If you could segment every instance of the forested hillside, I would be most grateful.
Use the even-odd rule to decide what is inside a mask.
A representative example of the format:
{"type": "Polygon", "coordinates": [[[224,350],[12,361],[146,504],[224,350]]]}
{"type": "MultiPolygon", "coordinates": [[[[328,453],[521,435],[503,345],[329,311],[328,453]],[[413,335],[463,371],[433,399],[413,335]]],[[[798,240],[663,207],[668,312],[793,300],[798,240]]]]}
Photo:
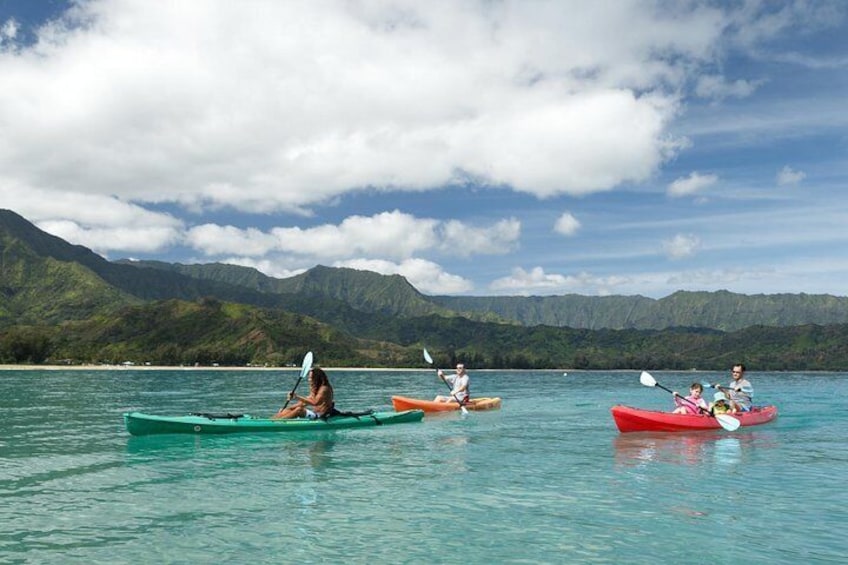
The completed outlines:
{"type": "Polygon", "coordinates": [[[156,262],[107,261],[84,247],[75,246],[42,231],[12,211],[0,210],[0,363],[145,363],[169,365],[283,365],[297,363],[304,350],[319,350],[324,364],[387,367],[422,365],[421,348],[425,346],[444,364],[461,359],[476,368],[541,368],[612,369],[616,368],[721,369],[740,359],[761,369],[792,370],[848,370],[848,316],[845,298],[823,295],[740,295],[727,292],[679,292],[659,300],[636,296],[587,297],[574,295],[545,297],[430,297],[422,294],[401,277],[319,266],[289,279],[275,279],[250,268],[219,264],[185,265],[156,262]]]}

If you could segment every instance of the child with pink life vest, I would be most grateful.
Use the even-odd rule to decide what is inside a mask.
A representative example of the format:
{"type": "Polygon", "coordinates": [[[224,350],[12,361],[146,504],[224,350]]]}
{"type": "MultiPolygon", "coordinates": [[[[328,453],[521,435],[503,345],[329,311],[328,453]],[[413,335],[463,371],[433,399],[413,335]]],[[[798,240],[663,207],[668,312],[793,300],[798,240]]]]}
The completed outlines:
{"type": "Polygon", "coordinates": [[[677,391],[673,392],[676,407],[672,412],[676,414],[698,414],[708,412],[709,408],[705,400],[702,398],[703,388],[702,384],[695,382],[690,385],[689,396],[684,398],[677,391]]]}

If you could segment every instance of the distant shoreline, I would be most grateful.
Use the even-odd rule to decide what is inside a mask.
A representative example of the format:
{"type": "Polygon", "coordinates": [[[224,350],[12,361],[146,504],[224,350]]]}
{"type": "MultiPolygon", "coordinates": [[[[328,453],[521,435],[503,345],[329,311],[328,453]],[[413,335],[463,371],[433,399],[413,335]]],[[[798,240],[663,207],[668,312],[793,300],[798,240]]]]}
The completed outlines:
{"type": "MultiPolygon", "coordinates": [[[[102,365],[98,364],[80,365],[28,365],[0,364],[0,372],[16,370],[21,371],[159,371],[252,371],[299,372],[302,368],[298,366],[288,367],[240,366],[169,366],[147,365],[102,365]]],[[[322,367],[329,372],[346,371],[393,372],[436,372],[433,367],[398,367],[394,368],[378,367],[322,367]]],[[[549,371],[554,373],[583,372],[590,372],[590,370],[558,369],[539,369],[539,371],[549,371]]],[[[469,371],[506,372],[523,371],[516,369],[478,369],[470,368],[469,371]]],[[[635,369],[614,369],[607,372],[628,372],[639,371],[635,369]]],[[[535,371],[535,369],[522,369],[526,371],[535,371]]]]}
{"type": "MultiPolygon", "coordinates": [[[[299,372],[302,367],[226,366],[169,366],[147,365],[22,365],[0,364],[0,371],[22,370],[47,371],[186,371],[254,371],[299,372]]],[[[384,368],[362,367],[322,367],[328,371],[418,371],[433,372],[433,368],[384,368]]]]}

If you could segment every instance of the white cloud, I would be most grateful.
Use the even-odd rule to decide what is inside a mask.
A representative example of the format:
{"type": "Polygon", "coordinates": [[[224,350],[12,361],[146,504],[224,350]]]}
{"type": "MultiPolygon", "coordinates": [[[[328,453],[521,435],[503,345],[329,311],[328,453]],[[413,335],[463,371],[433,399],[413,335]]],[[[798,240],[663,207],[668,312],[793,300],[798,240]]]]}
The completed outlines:
{"type": "Polygon", "coordinates": [[[514,247],[520,234],[520,222],[514,219],[500,220],[490,227],[469,226],[456,220],[442,222],[432,219],[422,219],[396,210],[370,216],[350,216],[337,225],[326,224],[310,228],[288,227],[273,227],[268,234],[259,230],[206,224],[188,229],[185,239],[186,243],[208,256],[234,254],[244,257],[259,257],[271,253],[281,253],[321,260],[340,260],[360,257],[399,260],[409,259],[417,253],[438,249],[459,256],[506,253],[514,247]]]}
{"type": "Polygon", "coordinates": [[[155,252],[179,241],[180,233],[172,227],[166,226],[132,227],[88,228],[71,221],[43,221],[38,223],[39,228],[66,241],[71,241],[89,248],[105,256],[115,250],[134,252],[155,252]]]}
{"type": "Polygon", "coordinates": [[[794,185],[799,184],[807,175],[803,172],[793,170],[790,166],[785,166],[777,173],[777,182],[779,186],[794,185]]]}
{"type": "Polygon", "coordinates": [[[460,256],[467,256],[479,254],[504,254],[514,249],[520,236],[521,224],[517,219],[512,218],[499,221],[491,227],[476,227],[454,220],[446,222],[441,229],[443,239],[440,247],[460,256]]]}
{"type": "Polygon", "coordinates": [[[697,236],[684,234],[676,234],[673,238],[662,243],[663,250],[670,259],[680,259],[692,256],[701,247],[701,241],[697,236]]]}
{"type": "Polygon", "coordinates": [[[306,268],[299,268],[291,269],[283,267],[280,262],[272,259],[267,259],[257,260],[250,257],[236,256],[221,259],[221,263],[253,268],[270,277],[279,278],[289,278],[301,274],[307,270],[306,268]]]}
{"type": "Polygon", "coordinates": [[[0,25],[0,47],[2,47],[5,43],[14,41],[17,36],[19,25],[14,19],[8,19],[0,25]]]}
{"type": "Polygon", "coordinates": [[[72,243],[85,246],[106,257],[112,252],[151,252],[160,251],[181,241],[183,225],[181,221],[168,214],[151,211],[135,204],[124,202],[112,196],[71,192],[67,193],[28,188],[14,183],[0,184],[0,206],[13,210],[45,231],[72,243]]]}
{"type": "Polygon", "coordinates": [[[398,274],[404,276],[416,289],[425,294],[433,295],[440,294],[455,294],[473,291],[473,283],[465,278],[445,272],[437,263],[420,259],[411,259],[398,263],[381,260],[353,259],[345,261],[336,262],[333,266],[350,268],[375,272],[387,275],[398,274]]]}
{"type": "Polygon", "coordinates": [[[295,228],[273,228],[272,233],[277,239],[277,250],[303,255],[309,255],[320,258],[345,258],[359,255],[378,256],[399,259],[411,257],[415,253],[435,247],[439,243],[435,231],[438,221],[430,219],[419,219],[396,210],[392,212],[384,212],[370,217],[354,216],[347,218],[337,226],[327,224],[307,229],[295,228]]]}
{"type": "Polygon", "coordinates": [[[0,119],[7,142],[0,142],[0,179],[50,191],[109,195],[138,203],[172,203],[196,209],[226,206],[250,212],[296,211],[366,187],[418,191],[470,178],[543,197],[608,190],[623,182],[644,180],[681,147],[665,129],[677,112],[688,69],[710,61],[724,24],[740,15],[702,7],[679,8],[659,19],[640,2],[620,2],[613,10],[581,2],[564,7],[559,2],[441,3],[255,2],[250,10],[226,0],[158,5],[154,11],[142,0],[103,0],[77,4],[66,19],[39,30],[39,41],[32,46],[0,53],[0,119]]]}
{"type": "Polygon", "coordinates": [[[731,97],[736,98],[745,98],[753,94],[761,83],[757,81],[749,81],[740,79],[732,82],[726,81],[725,77],[717,75],[707,75],[699,77],[695,89],[696,95],[703,98],[720,99],[731,97]]]}
{"type": "Polygon", "coordinates": [[[713,174],[702,175],[697,172],[692,172],[688,177],[680,178],[669,184],[667,194],[672,197],[678,197],[692,195],[714,184],[718,181],[718,177],[713,174]]]}
{"type": "Polygon", "coordinates": [[[627,282],[629,278],[620,276],[598,277],[584,272],[577,275],[565,275],[546,273],[542,267],[535,267],[528,271],[520,267],[513,269],[510,275],[493,281],[490,286],[490,290],[502,293],[521,295],[538,294],[555,294],[571,292],[606,295],[611,293],[612,289],[627,282]]]}
{"type": "Polygon", "coordinates": [[[278,242],[277,238],[254,228],[243,229],[232,226],[221,226],[214,224],[205,224],[191,228],[186,232],[185,243],[209,256],[228,254],[237,254],[250,257],[262,256],[277,249],[278,242]]]}
{"type": "Polygon", "coordinates": [[[565,212],[559,217],[554,226],[554,232],[567,236],[574,235],[582,225],[570,212],[565,212]]]}

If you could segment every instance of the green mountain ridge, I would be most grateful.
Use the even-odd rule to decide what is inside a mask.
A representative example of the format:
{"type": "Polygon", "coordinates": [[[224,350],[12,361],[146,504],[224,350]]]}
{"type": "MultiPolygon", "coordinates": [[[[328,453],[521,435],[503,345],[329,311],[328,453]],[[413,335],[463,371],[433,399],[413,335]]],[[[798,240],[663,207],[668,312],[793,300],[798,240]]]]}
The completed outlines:
{"type": "Polygon", "coordinates": [[[754,325],[777,326],[790,326],[808,324],[835,324],[848,323],[848,298],[829,295],[791,294],[772,294],[744,295],[723,290],[714,292],[696,291],[679,291],[658,300],[641,296],[608,296],[598,297],[575,295],[532,297],[458,297],[436,296],[431,299],[444,307],[460,312],[491,312],[501,317],[529,326],[542,324],[555,326],[594,329],[661,329],[673,327],[701,327],[730,331],[738,330],[754,325]]]}
{"type": "Polygon", "coordinates": [[[317,349],[323,363],[359,366],[421,366],[421,347],[426,345],[443,366],[462,358],[470,367],[515,368],[723,368],[741,358],[764,369],[839,369],[848,367],[846,299],[828,295],[741,295],[728,292],[678,292],[659,300],[636,296],[589,297],[576,295],[545,297],[432,297],[421,294],[401,276],[319,266],[294,277],[276,280],[250,268],[223,264],[185,265],[151,261],[108,261],[90,251],[45,233],[12,211],[0,210],[0,362],[124,362],[164,364],[295,364],[306,349],[317,349]]]}

